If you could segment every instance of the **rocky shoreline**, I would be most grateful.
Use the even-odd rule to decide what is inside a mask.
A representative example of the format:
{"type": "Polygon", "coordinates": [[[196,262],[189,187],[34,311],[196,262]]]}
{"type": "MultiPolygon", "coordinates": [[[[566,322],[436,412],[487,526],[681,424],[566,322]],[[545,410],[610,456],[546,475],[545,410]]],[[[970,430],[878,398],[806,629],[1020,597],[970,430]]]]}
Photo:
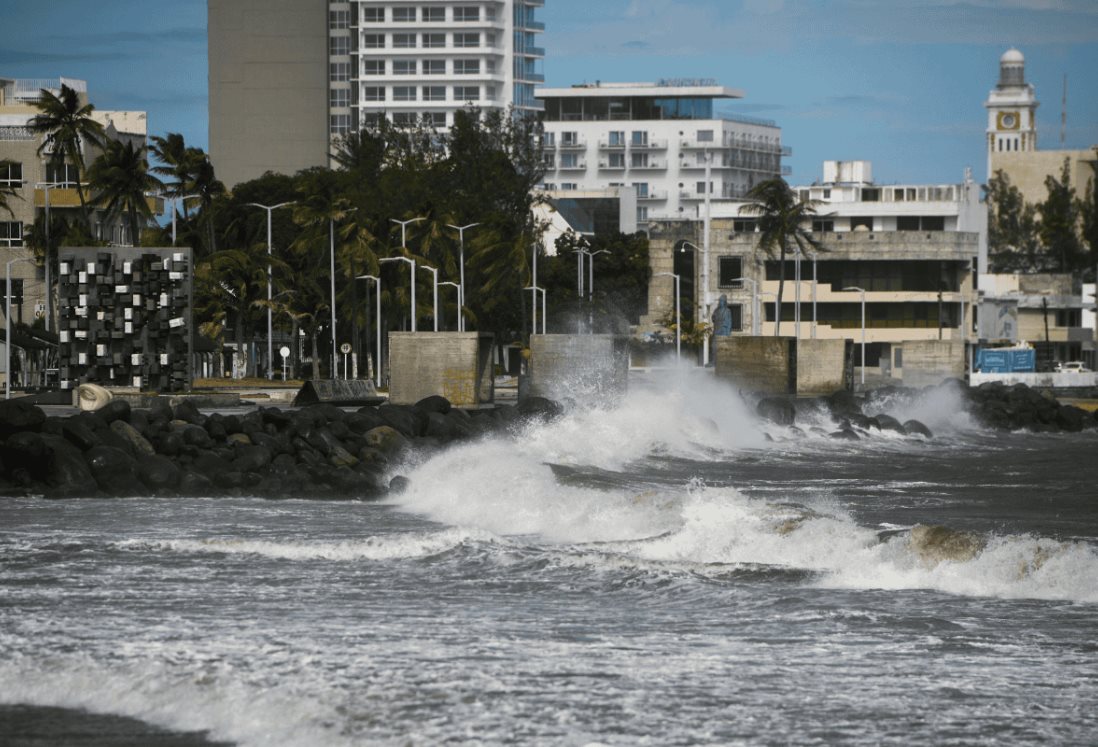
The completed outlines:
{"type": "Polygon", "coordinates": [[[377,499],[404,486],[404,477],[387,478],[390,470],[411,451],[425,452],[488,434],[514,432],[532,419],[546,420],[561,414],[561,406],[543,398],[530,398],[517,405],[470,411],[455,408],[443,397],[429,397],[412,406],[385,405],[349,412],[328,403],[288,410],[264,406],[244,415],[204,414],[188,401],[172,407],[165,402],[139,410],[115,399],[99,410],[65,417],[48,417],[40,407],[14,400],[0,402],[0,495],[42,495],[49,498],[156,496],[221,496],[246,495],[273,498],[377,499]]]}
{"type": "MultiPolygon", "coordinates": [[[[550,420],[564,412],[560,404],[534,396],[517,404],[470,411],[454,408],[444,397],[433,396],[412,405],[369,406],[349,412],[328,403],[287,410],[264,406],[243,415],[205,414],[187,400],[173,407],[164,402],[141,410],[116,399],[99,410],[65,417],[47,416],[40,407],[17,400],[0,402],[0,495],[40,495],[51,498],[154,496],[235,496],[372,500],[403,489],[407,479],[390,474],[411,452],[422,454],[491,434],[517,433],[529,420],[550,420]]],[[[928,390],[881,389],[861,398],[843,391],[815,400],[769,397],[758,401],[756,410],[762,419],[794,428],[799,409],[826,407],[839,426],[830,436],[855,441],[878,429],[931,439],[931,430],[917,420],[903,421],[879,411],[890,396],[933,393],[933,389],[952,389],[978,423],[989,429],[1068,433],[1098,427],[1098,414],[1058,402],[1049,393],[1018,386],[987,384],[971,389],[959,381],[949,381],[928,390]]]]}

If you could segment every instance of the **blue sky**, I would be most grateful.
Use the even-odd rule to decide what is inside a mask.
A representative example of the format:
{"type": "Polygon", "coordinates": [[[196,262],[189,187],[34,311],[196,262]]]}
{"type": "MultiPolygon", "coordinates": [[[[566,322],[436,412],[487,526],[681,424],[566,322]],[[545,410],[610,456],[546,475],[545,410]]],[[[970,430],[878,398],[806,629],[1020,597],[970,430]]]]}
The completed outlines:
{"type": "MultiPolygon", "coordinates": [[[[1069,75],[1067,147],[1083,148],[1098,142],[1098,0],[614,0],[547,0],[540,13],[547,26],[543,40],[547,86],[565,86],[584,81],[650,81],[668,77],[706,77],[745,91],[745,99],[728,105],[729,110],[775,120],[783,129],[783,141],[793,148],[793,183],[818,179],[824,159],[870,159],[877,181],[954,182],[969,165],[978,180],[984,175],[985,97],[996,81],[999,54],[1015,45],[1027,55],[1027,79],[1036,85],[1039,101],[1039,134],[1042,148],[1058,147],[1062,79],[1069,75]]],[[[19,77],[65,76],[88,79],[91,98],[99,108],[148,110],[151,133],[182,132],[190,143],[206,146],[206,0],[4,0],[0,14],[5,32],[0,43],[0,75],[19,77]]]]}

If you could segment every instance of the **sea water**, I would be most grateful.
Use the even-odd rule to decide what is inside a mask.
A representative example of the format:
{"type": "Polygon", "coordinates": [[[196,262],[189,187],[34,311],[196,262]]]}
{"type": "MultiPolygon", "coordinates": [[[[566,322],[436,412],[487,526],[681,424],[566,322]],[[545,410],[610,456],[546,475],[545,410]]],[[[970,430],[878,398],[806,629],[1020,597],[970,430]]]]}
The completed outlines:
{"type": "Polygon", "coordinates": [[[673,381],[633,392],[619,404],[578,403],[554,423],[528,426],[518,437],[469,443],[397,470],[411,478],[408,492],[379,504],[251,499],[0,500],[0,703],[28,703],[123,715],[244,745],[472,744],[631,745],[879,743],[1093,744],[1098,728],[1098,502],[1095,434],[1048,435],[985,433],[946,392],[873,404],[902,418],[919,417],[936,432],[932,440],[875,432],[857,443],[830,439],[834,424],[824,411],[800,412],[796,429],[760,423],[735,393],[703,383],[673,381]],[[916,525],[944,525],[957,543],[926,544],[916,525]]]}

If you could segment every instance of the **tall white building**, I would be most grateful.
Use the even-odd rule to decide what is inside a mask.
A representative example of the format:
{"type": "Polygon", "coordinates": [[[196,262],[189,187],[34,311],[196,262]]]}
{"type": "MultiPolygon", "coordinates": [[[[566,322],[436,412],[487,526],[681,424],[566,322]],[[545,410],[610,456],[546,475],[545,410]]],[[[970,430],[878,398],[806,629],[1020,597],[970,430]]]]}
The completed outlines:
{"type": "Polygon", "coordinates": [[[987,138],[988,168],[987,178],[992,178],[996,154],[1037,151],[1036,112],[1038,103],[1033,85],[1025,82],[1023,53],[1012,47],[1000,57],[1000,75],[996,88],[991,91],[985,105],[988,111],[987,138]]]}
{"type": "Polygon", "coordinates": [[[544,80],[541,67],[545,52],[536,42],[545,25],[535,18],[543,0],[208,0],[210,152],[220,177],[230,186],[272,170],[289,174],[303,168],[328,165],[333,140],[385,116],[397,124],[423,120],[424,115],[439,129],[452,125],[454,112],[473,104],[482,109],[539,110],[533,89],[544,80]]]}
{"type": "Polygon", "coordinates": [[[544,187],[549,190],[594,190],[627,185],[636,188],[638,220],[693,218],[699,215],[708,190],[711,201],[741,199],[755,183],[790,172],[781,166],[781,157],[791,151],[781,145],[781,130],[772,122],[717,112],[720,103],[743,97],[743,92],[704,81],[662,81],[658,83],[595,83],[563,88],[542,88],[535,93],[544,106],[546,174],[544,187]]]}

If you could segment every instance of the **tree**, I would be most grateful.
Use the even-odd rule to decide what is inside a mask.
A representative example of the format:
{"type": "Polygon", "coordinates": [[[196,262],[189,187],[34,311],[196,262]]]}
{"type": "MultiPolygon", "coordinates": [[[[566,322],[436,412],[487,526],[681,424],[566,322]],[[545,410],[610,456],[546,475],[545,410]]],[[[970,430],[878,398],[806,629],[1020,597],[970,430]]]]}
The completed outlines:
{"type": "Polygon", "coordinates": [[[40,92],[40,99],[35,103],[40,113],[29,119],[28,126],[32,132],[45,136],[37,151],[39,155],[48,154],[50,165],[57,169],[67,162],[75,166],[77,171],[76,188],[84,220],[88,233],[92,233],[91,221],[83,186],[83,177],[85,169],[84,144],[101,145],[105,134],[102,125],[92,117],[95,107],[90,103],[82,104],[76,91],[62,83],[58,96],[44,88],[40,92]]]}
{"type": "Polygon", "coordinates": [[[1084,197],[1080,202],[1078,208],[1082,222],[1082,239],[1088,247],[1087,270],[1095,273],[1095,281],[1098,282],[1098,267],[1095,266],[1098,261],[1098,161],[1090,161],[1094,173],[1088,182],[1084,197]]]}
{"type": "Polygon", "coordinates": [[[793,243],[802,255],[808,247],[820,251],[825,251],[820,243],[805,226],[816,213],[814,201],[801,201],[796,194],[782,178],[778,177],[761,182],[750,190],[746,196],[752,201],[742,209],[749,214],[757,215],[760,233],[759,246],[773,259],[777,250],[779,257],[779,284],[776,302],[776,315],[775,336],[780,336],[783,294],[786,271],[786,257],[793,243]]]}
{"type": "Polygon", "coordinates": [[[1070,159],[1065,158],[1060,180],[1050,175],[1045,180],[1048,195],[1045,201],[1038,204],[1037,211],[1040,216],[1039,234],[1046,252],[1057,259],[1059,271],[1065,273],[1082,269],[1085,261],[1085,255],[1079,234],[1080,218],[1079,202],[1076,197],[1070,178],[1070,159]]]}
{"type": "Polygon", "coordinates": [[[1020,190],[1012,184],[1008,175],[1001,170],[997,170],[986,187],[986,200],[988,207],[988,237],[991,272],[1013,272],[1037,269],[1042,264],[1035,209],[1033,205],[1026,203],[1020,190]]]}
{"type": "MultiPolygon", "coordinates": [[[[556,256],[548,257],[539,266],[539,285],[547,289],[548,314],[556,329],[567,329],[571,319],[585,318],[590,311],[597,327],[612,333],[626,333],[630,325],[638,324],[640,316],[647,311],[647,290],[651,275],[648,239],[643,232],[632,234],[615,233],[588,237],[568,232],[556,239],[556,256]],[[577,299],[577,261],[575,250],[584,249],[591,252],[606,251],[595,258],[595,289],[590,309],[587,300],[577,299]]],[[[589,273],[585,269],[584,284],[588,282],[589,273]]]]}
{"type": "Polygon", "coordinates": [[[141,230],[139,216],[144,218],[146,225],[153,219],[153,212],[149,205],[147,195],[163,185],[149,170],[144,147],[135,147],[131,141],[110,140],[104,151],[88,168],[88,178],[94,196],[92,202],[105,209],[108,218],[124,217],[129,226],[131,239],[134,246],[141,246],[141,230]]]}

